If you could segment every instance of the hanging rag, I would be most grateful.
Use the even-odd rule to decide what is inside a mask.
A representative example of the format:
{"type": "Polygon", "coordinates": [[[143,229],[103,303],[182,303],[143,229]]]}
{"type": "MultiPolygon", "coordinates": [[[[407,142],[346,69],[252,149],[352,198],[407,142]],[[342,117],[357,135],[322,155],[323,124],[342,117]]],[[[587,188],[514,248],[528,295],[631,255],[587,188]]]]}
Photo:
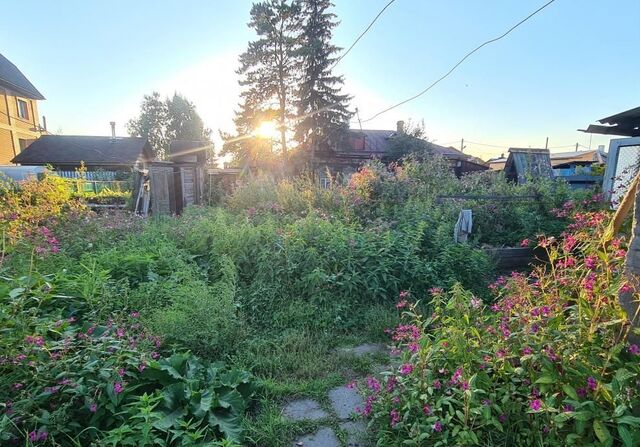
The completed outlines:
{"type": "Polygon", "coordinates": [[[454,228],[454,242],[466,242],[468,238],[472,231],[472,210],[466,210],[461,210],[456,224],[454,228]]]}

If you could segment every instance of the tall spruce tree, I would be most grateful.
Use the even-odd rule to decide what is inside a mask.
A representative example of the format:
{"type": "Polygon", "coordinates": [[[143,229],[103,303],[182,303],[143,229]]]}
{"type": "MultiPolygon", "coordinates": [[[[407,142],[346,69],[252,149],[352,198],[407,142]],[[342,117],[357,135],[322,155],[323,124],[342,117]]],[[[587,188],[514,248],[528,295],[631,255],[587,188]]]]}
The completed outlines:
{"type": "MultiPolygon", "coordinates": [[[[279,146],[283,161],[286,165],[288,146],[288,130],[292,127],[290,122],[295,112],[294,96],[299,58],[298,46],[301,24],[299,4],[296,0],[267,0],[253,4],[251,11],[248,26],[254,29],[259,38],[249,43],[248,48],[240,57],[240,67],[237,72],[241,77],[240,85],[244,88],[241,94],[242,100],[235,119],[236,131],[239,136],[248,136],[259,126],[261,120],[275,118],[280,136],[279,146]]],[[[242,138],[226,146],[225,151],[248,154],[256,151],[250,147],[265,144],[252,138],[242,138]]]]}
{"type": "Polygon", "coordinates": [[[349,127],[348,123],[353,114],[348,109],[350,96],[342,93],[343,77],[332,75],[332,67],[336,60],[336,55],[341,49],[331,43],[332,31],[337,25],[336,15],[329,10],[334,6],[331,0],[301,0],[301,8],[304,21],[302,30],[300,51],[302,71],[298,92],[297,109],[301,118],[296,127],[295,137],[310,156],[313,167],[316,150],[324,151],[329,150],[344,138],[349,127]]]}

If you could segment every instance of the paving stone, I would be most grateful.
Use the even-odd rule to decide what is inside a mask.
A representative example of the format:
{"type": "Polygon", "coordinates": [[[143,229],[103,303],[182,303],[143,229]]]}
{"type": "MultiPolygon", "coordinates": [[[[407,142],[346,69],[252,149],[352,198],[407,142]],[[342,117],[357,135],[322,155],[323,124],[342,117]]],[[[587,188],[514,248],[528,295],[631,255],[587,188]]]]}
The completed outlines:
{"type": "Polygon", "coordinates": [[[329,391],[329,398],[333,409],[339,419],[344,420],[349,419],[351,415],[355,412],[356,407],[363,408],[363,401],[361,396],[355,388],[351,388],[347,386],[341,386],[333,389],[329,391]]]}
{"type": "Polygon", "coordinates": [[[386,347],[384,344],[374,343],[366,343],[361,345],[353,347],[348,347],[338,348],[338,352],[349,355],[353,355],[357,357],[362,357],[366,355],[373,354],[386,351],[386,347]]]}
{"type": "Polygon", "coordinates": [[[347,433],[347,447],[367,447],[366,438],[366,424],[362,421],[347,421],[349,422],[344,422],[339,425],[341,429],[347,433]]]}
{"type": "Polygon", "coordinates": [[[317,420],[325,418],[329,416],[320,406],[319,402],[309,399],[302,399],[300,400],[292,401],[284,407],[283,412],[284,416],[289,419],[294,421],[313,420],[317,420]]]}
{"type": "Polygon", "coordinates": [[[322,427],[314,434],[310,434],[296,440],[292,445],[292,447],[341,447],[341,444],[333,430],[327,427],[322,427]]]}

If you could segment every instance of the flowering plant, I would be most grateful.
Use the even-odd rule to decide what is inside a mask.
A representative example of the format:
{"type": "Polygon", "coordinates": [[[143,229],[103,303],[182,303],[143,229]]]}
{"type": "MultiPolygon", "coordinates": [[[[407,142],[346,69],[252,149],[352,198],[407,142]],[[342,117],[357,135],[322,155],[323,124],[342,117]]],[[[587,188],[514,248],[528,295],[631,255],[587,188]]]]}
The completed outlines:
{"type": "Polygon", "coordinates": [[[223,437],[233,440],[240,439],[240,419],[253,392],[248,372],[225,369],[222,364],[205,364],[189,353],[177,353],[165,358],[161,353],[162,340],[146,330],[140,321],[140,313],[135,311],[115,313],[107,322],[100,322],[87,301],[58,293],[57,277],[34,274],[20,278],[5,278],[0,287],[0,327],[4,328],[0,344],[0,443],[16,444],[27,440],[32,444],[64,444],[71,440],[81,446],[101,439],[112,445],[176,445],[176,440],[189,438],[205,441],[223,437]]]}
{"type": "Polygon", "coordinates": [[[360,411],[371,419],[370,425],[378,428],[379,445],[609,445],[636,446],[640,441],[640,348],[626,341],[628,327],[626,315],[617,302],[618,290],[627,287],[622,278],[622,265],[625,253],[624,240],[606,242],[602,236],[608,219],[606,213],[580,213],[571,228],[572,232],[560,240],[541,238],[538,243],[549,252],[550,265],[537,267],[529,276],[516,273],[507,278],[500,278],[491,288],[498,298],[488,309],[470,293],[457,286],[448,293],[433,291],[434,313],[428,317],[422,316],[416,304],[408,304],[403,312],[404,322],[392,332],[396,349],[402,352],[402,363],[396,370],[386,373],[381,383],[368,382],[366,406],[360,411]]]}

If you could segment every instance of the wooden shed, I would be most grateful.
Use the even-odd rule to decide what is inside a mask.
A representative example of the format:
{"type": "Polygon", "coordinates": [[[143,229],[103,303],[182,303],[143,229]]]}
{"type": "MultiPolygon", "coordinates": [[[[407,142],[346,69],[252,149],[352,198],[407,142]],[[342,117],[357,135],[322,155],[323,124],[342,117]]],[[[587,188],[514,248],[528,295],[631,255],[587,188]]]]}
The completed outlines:
{"type": "Polygon", "coordinates": [[[526,148],[510,148],[508,157],[505,164],[504,170],[507,179],[522,184],[526,183],[527,177],[547,178],[554,179],[554,174],[550,158],[550,153],[548,149],[526,148]]]}
{"type": "Polygon", "coordinates": [[[180,214],[188,205],[200,205],[203,201],[206,155],[213,147],[210,142],[176,140],[171,142],[168,156],[169,160],[163,161],[152,161],[147,171],[140,171],[136,190],[135,211],[146,216],[149,212],[159,215],[171,215],[180,214]]]}

